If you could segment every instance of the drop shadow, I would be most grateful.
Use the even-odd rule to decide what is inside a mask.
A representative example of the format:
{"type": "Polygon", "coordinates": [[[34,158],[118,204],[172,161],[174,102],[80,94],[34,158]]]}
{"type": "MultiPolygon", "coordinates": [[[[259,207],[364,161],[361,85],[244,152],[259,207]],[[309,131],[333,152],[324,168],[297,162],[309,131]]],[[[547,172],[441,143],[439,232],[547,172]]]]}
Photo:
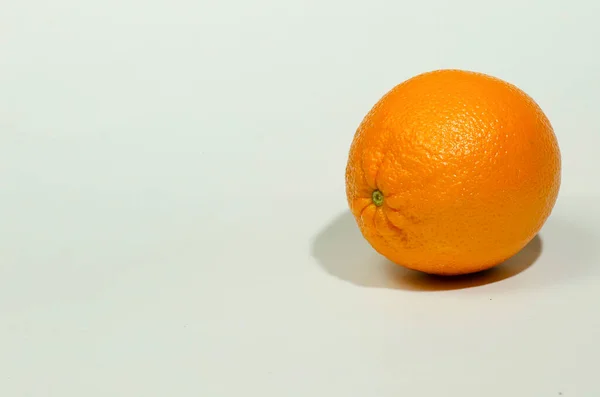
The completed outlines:
{"type": "Polygon", "coordinates": [[[491,269],[473,274],[452,277],[430,275],[420,272],[411,270],[394,264],[375,252],[362,236],[350,212],[346,211],[335,219],[318,234],[312,243],[312,255],[326,272],[333,276],[359,286],[377,288],[399,289],[417,291],[439,291],[471,288],[494,283],[513,277],[525,271],[537,261],[542,251],[542,240],[538,234],[530,243],[514,256],[503,263],[491,269]]]}

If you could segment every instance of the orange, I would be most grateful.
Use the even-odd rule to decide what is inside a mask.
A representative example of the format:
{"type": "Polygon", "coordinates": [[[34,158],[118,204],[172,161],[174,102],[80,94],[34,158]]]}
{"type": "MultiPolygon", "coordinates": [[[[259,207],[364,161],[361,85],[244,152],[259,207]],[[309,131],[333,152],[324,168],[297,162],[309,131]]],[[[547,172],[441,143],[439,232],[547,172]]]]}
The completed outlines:
{"type": "Polygon", "coordinates": [[[551,124],[536,102],[520,89],[500,79],[480,73],[458,70],[439,70],[421,74],[403,82],[384,95],[367,114],[358,128],[351,145],[346,170],[346,192],[349,206],[363,235],[375,250],[396,264],[431,274],[448,275],[466,274],[490,268],[501,263],[521,250],[538,232],[552,211],[559,191],[561,163],[558,144],[551,124]]]}

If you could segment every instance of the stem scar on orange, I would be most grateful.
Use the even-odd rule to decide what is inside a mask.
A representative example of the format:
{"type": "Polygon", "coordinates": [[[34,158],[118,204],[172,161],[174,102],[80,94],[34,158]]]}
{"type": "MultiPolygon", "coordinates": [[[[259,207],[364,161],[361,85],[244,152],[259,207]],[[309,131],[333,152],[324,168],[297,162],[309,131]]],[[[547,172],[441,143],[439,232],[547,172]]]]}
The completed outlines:
{"type": "Polygon", "coordinates": [[[557,140],[550,122],[535,101],[514,85],[485,74],[459,70],[438,70],[416,76],[399,84],[381,98],[364,118],[357,130],[351,145],[346,170],[346,193],[350,208],[364,237],[375,250],[396,264],[431,274],[448,275],[466,274],[490,268],[501,263],[521,250],[538,232],[550,214],[556,201],[560,185],[561,160],[557,140]]]}

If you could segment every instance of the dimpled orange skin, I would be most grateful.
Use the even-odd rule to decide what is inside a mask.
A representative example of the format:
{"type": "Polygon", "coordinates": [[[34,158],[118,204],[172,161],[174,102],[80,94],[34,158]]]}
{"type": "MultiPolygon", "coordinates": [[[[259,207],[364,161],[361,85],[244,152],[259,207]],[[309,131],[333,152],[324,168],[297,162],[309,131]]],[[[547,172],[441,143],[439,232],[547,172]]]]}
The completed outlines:
{"type": "Polygon", "coordinates": [[[498,265],[521,250],[539,231],[551,212],[559,192],[561,165],[559,148],[550,122],[536,103],[520,89],[499,79],[479,73],[457,70],[438,70],[416,76],[393,88],[367,114],[357,130],[351,146],[346,171],[346,190],[349,206],[363,235],[375,250],[396,264],[431,274],[456,275],[477,272],[498,265]]]}

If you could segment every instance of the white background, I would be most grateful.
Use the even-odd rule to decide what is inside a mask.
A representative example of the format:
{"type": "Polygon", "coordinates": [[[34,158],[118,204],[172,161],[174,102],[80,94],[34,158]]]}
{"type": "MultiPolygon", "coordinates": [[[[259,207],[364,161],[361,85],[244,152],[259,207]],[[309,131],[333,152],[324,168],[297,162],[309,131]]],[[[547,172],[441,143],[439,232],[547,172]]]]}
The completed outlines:
{"type": "Polygon", "coordinates": [[[600,57],[598,52],[600,3],[593,1],[487,1],[193,0],[6,0],[0,4],[0,395],[4,397],[305,396],[383,397],[412,396],[599,396],[600,291],[599,128],[600,57]],[[362,117],[388,89],[417,73],[447,67],[482,71],[515,83],[536,99],[554,125],[563,155],[563,184],[555,210],[538,238],[512,261],[485,275],[448,281],[425,277],[390,266],[368,247],[348,214],[344,191],[344,170],[350,141],[362,117]]]}

